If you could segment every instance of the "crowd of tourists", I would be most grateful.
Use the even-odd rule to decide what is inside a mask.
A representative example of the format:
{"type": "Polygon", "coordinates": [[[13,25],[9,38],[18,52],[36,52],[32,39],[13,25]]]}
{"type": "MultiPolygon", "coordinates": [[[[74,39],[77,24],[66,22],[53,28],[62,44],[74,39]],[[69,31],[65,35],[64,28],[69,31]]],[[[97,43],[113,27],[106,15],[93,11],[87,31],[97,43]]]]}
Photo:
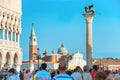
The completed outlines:
{"type": "Polygon", "coordinates": [[[91,70],[89,67],[90,66],[84,66],[82,70],[80,66],[75,66],[77,67],[73,70],[67,70],[66,64],[63,62],[60,63],[59,64],[58,70],[48,71],[46,70],[47,66],[47,64],[45,63],[41,64],[41,66],[39,70],[36,70],[32,72],[30,70],[26,70],[24,69],[19,72],[18,72],[13,68],[12,68],[8,70],[6,68],[6,72],[5,73],[1,72],[4,70],[0,70],[0,74],[6,74],[4,75],[6,76],[1,79],[0,80],[120,80],[120,69],[115,71],[111,71],[107,69],[105,70],[104,70],[100,68],[96,65],[93,65],[91,70]]]}

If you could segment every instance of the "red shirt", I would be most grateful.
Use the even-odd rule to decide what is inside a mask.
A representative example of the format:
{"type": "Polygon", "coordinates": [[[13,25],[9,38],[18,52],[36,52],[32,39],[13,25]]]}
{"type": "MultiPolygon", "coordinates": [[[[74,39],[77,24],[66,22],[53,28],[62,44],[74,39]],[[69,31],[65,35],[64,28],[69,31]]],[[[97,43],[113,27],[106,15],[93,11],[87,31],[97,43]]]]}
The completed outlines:
{"type": "Polygon", "coordinates": [[[91,74],[92,80],[96,80],[94,79],[95,77],[96,72],[92,72],[91,74]]]}

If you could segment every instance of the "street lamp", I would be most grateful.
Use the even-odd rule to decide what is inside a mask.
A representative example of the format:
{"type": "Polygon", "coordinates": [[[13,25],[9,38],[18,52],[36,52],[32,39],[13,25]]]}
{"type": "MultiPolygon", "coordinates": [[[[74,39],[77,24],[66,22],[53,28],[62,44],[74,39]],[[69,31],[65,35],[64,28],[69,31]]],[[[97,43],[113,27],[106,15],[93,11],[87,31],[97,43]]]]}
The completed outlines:
{"type": "Polygon", "coordinates": [[[38,70],[39,68],[39,61],[40,57],[39,53],[40,49],[38,48],[37,47],[37,52],[38,56],[37,54],[38,64],[38,70]]]}

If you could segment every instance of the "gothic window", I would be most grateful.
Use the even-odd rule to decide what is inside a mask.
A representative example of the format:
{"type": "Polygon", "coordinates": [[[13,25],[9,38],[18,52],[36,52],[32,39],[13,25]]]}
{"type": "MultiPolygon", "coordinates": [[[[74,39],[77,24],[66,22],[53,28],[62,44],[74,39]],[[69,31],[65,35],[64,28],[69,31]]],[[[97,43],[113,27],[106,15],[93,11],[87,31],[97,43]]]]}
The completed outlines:
{"type": "Polygon", "coordinates": [[[2,29],[0,29],[0,39],[2,39],[2,29]]]}

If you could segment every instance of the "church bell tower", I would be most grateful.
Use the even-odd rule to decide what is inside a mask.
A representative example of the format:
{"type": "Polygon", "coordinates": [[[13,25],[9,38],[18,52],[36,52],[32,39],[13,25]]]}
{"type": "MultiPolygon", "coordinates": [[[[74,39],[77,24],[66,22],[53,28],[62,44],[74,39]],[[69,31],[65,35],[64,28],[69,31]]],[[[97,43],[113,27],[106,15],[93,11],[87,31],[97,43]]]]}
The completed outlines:
{"type": "Polygon", "coordinates": [[[37,59],[37,39],[34,28],[34,24],[32,24],[32,28],[30,37],[29,50],[29,60],[32,60],[33,61],[37,59]]]}

